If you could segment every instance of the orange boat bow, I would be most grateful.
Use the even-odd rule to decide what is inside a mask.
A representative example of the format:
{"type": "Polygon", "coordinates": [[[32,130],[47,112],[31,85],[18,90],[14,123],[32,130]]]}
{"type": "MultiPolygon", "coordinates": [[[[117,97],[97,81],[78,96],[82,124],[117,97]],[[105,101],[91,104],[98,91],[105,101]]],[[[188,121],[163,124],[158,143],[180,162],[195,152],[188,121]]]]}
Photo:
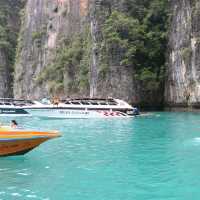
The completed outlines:
{"type": "Polygon", "coordinates": [[[51,139],[62,136],[56,131],[49,132],[31,131],[22,130],[7,128],[8,127],[3,128],[0,128],[0,156],[5,156],[22,155],[30,151],[41,144],[42,143],[50,139],[51,139]]]}

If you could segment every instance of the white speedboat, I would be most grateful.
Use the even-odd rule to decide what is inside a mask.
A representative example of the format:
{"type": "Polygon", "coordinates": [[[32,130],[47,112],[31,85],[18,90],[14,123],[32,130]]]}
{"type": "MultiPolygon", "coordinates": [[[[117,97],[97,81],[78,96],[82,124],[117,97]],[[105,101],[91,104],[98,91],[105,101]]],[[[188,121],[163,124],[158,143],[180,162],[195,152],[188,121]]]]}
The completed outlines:
{"type": "MultiPolygon", "coordinates": [[[[40,117],[59,118],[122,118],[134,116],[133,107],[124,101],[123,100],[108,98],[109,99],[91,98],[81,98],[79,99],[72,99],[64,100],[60,101],[55,104],[49,103],[42,103],[38,101],[15,100],[6,101],[9,103],[16,109],[20,109],[34,116],[40,117]]],[[[0,101],[1,104],[1,98],[0,101]]],[[[0,108],[1,110],[1,105],[0,108]]]]}
{"type": "Polygon", "coordinates": [[[22,100],[17,100],[17,104],[14,99],[6,98],[1,98],[0,101],[0,116],[7,116],[5,117],[9,116],[13,117],[20,116],[32,116],[27,111],[22,108],[22,105],[28,105],[26,104],[22,104],[22,100]]]}

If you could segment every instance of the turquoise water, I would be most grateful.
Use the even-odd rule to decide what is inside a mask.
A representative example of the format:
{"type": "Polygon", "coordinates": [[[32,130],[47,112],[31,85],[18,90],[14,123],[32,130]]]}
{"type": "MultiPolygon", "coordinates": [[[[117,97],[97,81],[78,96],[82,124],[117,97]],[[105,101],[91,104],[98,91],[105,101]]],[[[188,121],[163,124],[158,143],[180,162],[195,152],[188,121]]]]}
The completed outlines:
{"type": "MultiPolygon", "coordinates": [[[[200,114],[190,113],[155,113],[151,116],[135,118],[136,119],[84,120],[52,120],[33,118],[28,117],[16,120],[26,128],[50,129],[58,129],[63,133],[63,137],[46,142],[36,149],[25,156],[15,157],[0,158],[0,199],[10,200],[12,199],[75,200],[186,200],[200,200],[200,114]]],[[[2,117],[1,121],[8,123],[10,119],[2,117]]]]}

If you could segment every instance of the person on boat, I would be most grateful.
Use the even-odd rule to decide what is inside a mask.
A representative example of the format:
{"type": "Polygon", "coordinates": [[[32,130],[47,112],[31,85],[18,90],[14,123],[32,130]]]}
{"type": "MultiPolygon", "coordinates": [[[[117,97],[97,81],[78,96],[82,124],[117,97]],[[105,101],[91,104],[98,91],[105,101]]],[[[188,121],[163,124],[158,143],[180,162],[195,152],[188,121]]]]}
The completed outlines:
{"type": "Polygon", "coordinates": [[[139,115],[140,115],[139,109],[137,107],[133,107],[133,114],[134,116],[139,115]]]}
{"type": "Polygon", "coordinates": [[[59,106],[57,105],[61,102],[60,101],[58,97],[54,97],[53,100],[53,105],[59,106]]]}
{"type": "Polygon", "coordinates": [[[14,129],[18,128],[18,123],[14,120],[12,120],[11,123],[11,128],[15,128],[14,129]]]}

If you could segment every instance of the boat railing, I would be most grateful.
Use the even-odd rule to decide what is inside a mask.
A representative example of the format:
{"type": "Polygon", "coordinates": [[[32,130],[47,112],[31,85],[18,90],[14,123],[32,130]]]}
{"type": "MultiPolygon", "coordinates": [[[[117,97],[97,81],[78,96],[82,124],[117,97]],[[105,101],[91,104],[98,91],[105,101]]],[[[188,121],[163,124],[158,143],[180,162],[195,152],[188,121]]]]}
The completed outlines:
{"type": "Polygon", "coordinates": [[[69,105],[95,105],[99,106],[97,105],[104,106],[117,106],[118,104],[117,102],[113,101],[102,101],[101,99],[101,101],[87,100],[89,101],[83,100],[79,101],[65,101],[64,104],[69,105]]]}

